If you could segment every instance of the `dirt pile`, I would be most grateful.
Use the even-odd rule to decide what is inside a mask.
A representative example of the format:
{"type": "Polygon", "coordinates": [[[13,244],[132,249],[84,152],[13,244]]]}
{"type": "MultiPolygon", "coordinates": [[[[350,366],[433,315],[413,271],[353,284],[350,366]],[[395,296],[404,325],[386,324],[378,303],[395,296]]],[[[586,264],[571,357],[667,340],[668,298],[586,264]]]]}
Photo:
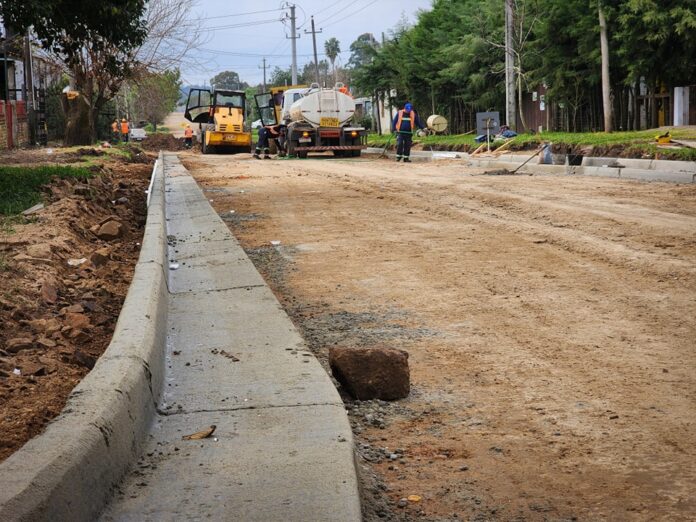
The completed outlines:
{"type": "Polygon", "coordinates": [[[170,134],[158,133],[156,134],[152,134],[142,141],[142,147],[146,150],[152,151],[169,150],[169,151],[184,150],[185,148],[183,139],[179,139],[170,134]]]}
{"type": "Polygon", "coordinates": [[[124,164],[120,162],[104,167],[102,173],[87,180],[61,180],[44,187],[46,208],[32,215],[29,222],[15,218],[2,218],[0,237],[0,330],[0,461],[5,459],[28,440],[42,431],[44,425],[60,412],[70,391],[91,368],[109,344],[121,306],[128,289],[139,250],[146,215],[145,196],[151,166],[143,164],[124,164]]]}

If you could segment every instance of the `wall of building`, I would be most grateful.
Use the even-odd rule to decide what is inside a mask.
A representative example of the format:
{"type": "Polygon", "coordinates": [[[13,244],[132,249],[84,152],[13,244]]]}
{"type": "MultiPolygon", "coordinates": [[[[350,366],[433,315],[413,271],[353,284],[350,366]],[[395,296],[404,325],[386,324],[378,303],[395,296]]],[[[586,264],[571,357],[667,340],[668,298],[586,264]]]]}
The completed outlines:
{"type": "Polygon", "coordinates": [[[23,101],[13,101],[7,102],[0,99],[0,150],[4,150],[15,147],[30,146],[28,121],[27,117],[26,106],[23,101]]]}

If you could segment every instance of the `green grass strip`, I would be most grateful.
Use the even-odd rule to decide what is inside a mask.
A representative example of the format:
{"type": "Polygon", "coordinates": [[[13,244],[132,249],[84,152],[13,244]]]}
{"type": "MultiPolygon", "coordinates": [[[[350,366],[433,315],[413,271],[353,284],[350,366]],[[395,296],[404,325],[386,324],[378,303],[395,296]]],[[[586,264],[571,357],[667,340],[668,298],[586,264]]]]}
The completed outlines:
{"type": "Polygon", "coordinates": [[[85,180],[95,175],[88,168],[67,166],[41,166],[33,167],[11,166],[0,166],[0,215],[11,215],[16,214],[42,201],[40,187],[49,183],[52,178],[75,178],[85,180]]]}

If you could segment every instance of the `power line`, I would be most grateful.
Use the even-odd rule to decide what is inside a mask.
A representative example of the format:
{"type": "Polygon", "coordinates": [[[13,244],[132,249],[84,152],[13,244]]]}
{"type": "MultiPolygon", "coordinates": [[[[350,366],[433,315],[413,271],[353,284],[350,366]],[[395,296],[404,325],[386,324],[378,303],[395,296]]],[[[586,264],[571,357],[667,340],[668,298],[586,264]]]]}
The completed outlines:
{"type": "Polygon", "coordinates": [[[346,12],[348,9],[362,0],[353,0],[353,1],[346,5],[341,9],[332,14],[331,14],[325,19],[320,22],[320,24],[324,24],[329,20],[341,14],[346,12]]]}
{"type": "Polygon", "coordinates": [[[226,29],[231,29],[235,28],[253,26],[266,24],[279,22],[281,19],[270,19],[266,20],[261,20],[249,22],[240,23],[236,24],[231,24],[211,27],[202,29],[203,32],[226,29]]]}
{"type": "Polygon", "coordinates": [[[313,16],[316,16],[321,13],[337,5],[343,1],[344,0],[338,0],[337,2],[333,3],[318,11],[313,14],[313,16]]]}
{"type": "Polygon", "coordinates": [[[276,8],[274,9],[262,10],[242,13],[214,16],[202,18],[199,20],[211,20],[223,18],[238,17],[251,15],[255,14],[259,14],[278,11],[283,10],[283,8],[276,8]]]}
{"type": "Polygon", "coordinates": [[[338,23],[363,11],[369,7],[377,2],[379,0],[373,0],[373,1],[369,3],[361,8],[341,18],[323,26],[324,27],[328,27],[337,23],[338,23]]]}

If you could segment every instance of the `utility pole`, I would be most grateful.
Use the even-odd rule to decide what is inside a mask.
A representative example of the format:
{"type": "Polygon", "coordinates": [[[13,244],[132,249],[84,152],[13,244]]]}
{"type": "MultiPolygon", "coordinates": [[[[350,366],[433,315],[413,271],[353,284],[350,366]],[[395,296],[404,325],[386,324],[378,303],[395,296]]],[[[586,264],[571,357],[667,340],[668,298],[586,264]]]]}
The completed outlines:
{"type": "Polygon", "coordinates": [[[7,103],[7,107],[9,107],[10,98],[9,93],[9,84],[8,65],[7,46],[8,34],[7,25],[3,25],[3,71],[4,69],[5,100],[7,103]]]}
{"type": "Polygon", "coordinates": [[[514,68],[515,64],[514,53],[514,31],[513,27],[514,13],[513,4],[514,0],[506,0],[505,5],[505,72],[506,94],[506,124],[512,129],[516,129],[516,91],[515,72],[514,68]]]}
{"type": "Polygon", "coordinates": [[[265,56],[263,59],[263,65],[258,67],[263,69],[263,91],[265,94],[266,90],[266,71],[270,66],[271,65],[267,65],[265,56]]]}
{"type": "Polygon", "coordinates": [[[292,66],[291,70],[292,78],[292,84],[295,85],[297,84],[297,59],[296,40],[301,37],[296,31],[296,18],[295,11],[296,7],[293,3],[289,5],[290,10],[291,32],[291,36],[289,37],[292,41],[292,66]]]}
{"type": "MultiPolygon", "coordinates": [[[[318,58],[316,40],[316,34],[324,32],[322,30],[316,31],[315,26],[313,15],[311,18],[311,31],[313,42],[314,58],[317,84],[320,84],[320,77],[318,63],[318,58]]],[[[305,34],[309,34],[311,32],[305,29],[305,34]]]]}
{"type": "Polygon", "coordinates": [[[25,86],[27,109],[29,128],[30,142],[32,146],[36,144],[36,119],[35,111],[36,107],[35,100],[32,57],[30,35],[31,34],[27,31],[24,44],[24,60],[25,86]]]}

